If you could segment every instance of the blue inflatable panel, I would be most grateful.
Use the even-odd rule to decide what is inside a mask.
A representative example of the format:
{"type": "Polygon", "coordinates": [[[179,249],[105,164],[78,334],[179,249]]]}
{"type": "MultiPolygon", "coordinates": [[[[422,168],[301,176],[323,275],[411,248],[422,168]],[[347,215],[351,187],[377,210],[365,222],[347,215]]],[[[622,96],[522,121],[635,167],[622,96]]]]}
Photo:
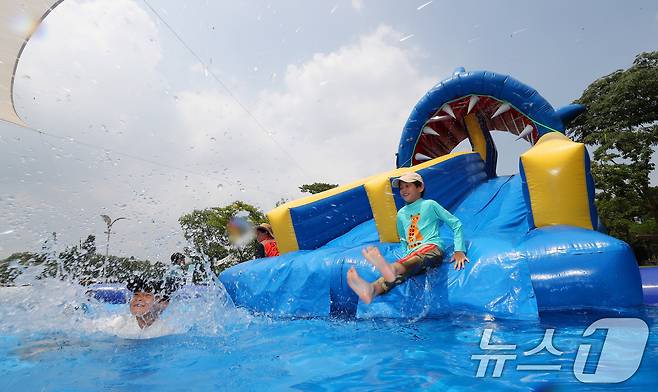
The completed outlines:
{"type": "Polygon", "coordinates": [[[299,249],[315,249],[332,239],[347,232],[360,223],[373,218],[366,191],[364,186],[360,186],[343,193],[302,206],[291,208],[290,212],[295,228],[299,249]],[[323,212],[318,214],[318,210],[323,212]],[[322,230],[318,230],[319,226],[322,230]]]}
{"type": "Polygon", "coordinates": [[[658,267],[646,267],[640,269],[641,278],[644,297],[644,304],[649,305],[658,305],[658,267]]]}
{"type": "Polygon", "coordinates": [[[624,242],[599,232],[570,226],[552,226],[533,230],[517,244],[517,249],[528,263],[532,277],[533,284],[540,310],[568,308],[610,308],[639,306],[643,301],[640,273],[634,254],[628,245],[624,242]]]}
{"type": "Polygon", "coordinates": [[[340,249],[326,248],[313,251],[302,251],[292,252],[278,257],[259,259],[239,264],[223,272],[220,276],[220,280],[237,306],[244,306],[254,311],[276,316],[292,316],[301,317],[328,316],[330,312],[330,293],[331,271],[335,268],[340,268],[339,264],[343,261],[340,256],[340,249]]]}

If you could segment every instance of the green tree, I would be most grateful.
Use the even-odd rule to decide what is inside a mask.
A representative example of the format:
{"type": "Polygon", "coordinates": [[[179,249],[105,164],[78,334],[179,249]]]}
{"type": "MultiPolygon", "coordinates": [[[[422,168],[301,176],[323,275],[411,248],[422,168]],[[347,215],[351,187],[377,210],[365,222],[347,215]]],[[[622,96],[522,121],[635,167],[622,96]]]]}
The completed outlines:
{"type": "Polygon", "coordinates": [[[266,221],[265,215],[256,207],[242,201],[236,201],[224,207],[216,207],[193,211],[180,217],[179,221],[185,238],[192,243],[197,253],[207,256],[213,266],[214,273],[218,273],[229,266],[254,258],[256,243],[252,241],[249,245],[243,248],[233,246],[229,240],[227,226],[230,220],[240,212],[246,212],[248,220],[253,226],[266,221]]]}
{"type": "Polygon", "coordinates": [[[0,261],[0,286],[6,286],[14,284],[14,280],[28,268],[41,266],[42,270],[35,279],[53,278],[67,279],[84,285],[97,282],[126,282],[132,277],[136,275],[152,279],[163,279],[167,266],[161,262],[152,263],[147,260],[138,260],[133,257],[119,257],[111,255],[107,256],[96,253],[95,236],[89,235],[85,241],[75,246],[67,246],[60,254],[54,255],[52,248],[45,243],[40,253],[28,252],[15,253],[0,261]],[[102,265],[107,261],[106,275],[101,277],[102,265]]]}
{"type": "Polygon", "coordinates": [[[300,191],[304,193],[316,194],[336,187],[339,185],[337,184],[331,184],[327,183],[315,182],[316,183],[308,184],[303,184],[303,185],[299,187],[300,191]]]}
{"type": "Polygon", "coordinates": [[[38,266],[42,264],[46,261],[46,254],[39,254],[31,252],[17,252],[4,259],[0,260],[0,286],[6,286],[13,285],[14,279],[20,275],[25,269],[31,266],[38,266]]]}
{"type": "Polygon", "coordinates": [[[289,200],[285,198],[281,198],[276,202],[275,203],[275,207],[278,207],[288,202],[289,202],[289,200]]]}
{"type": "Polygon", "coordinates": [[[592,171],[597,187],[596,202],[601,219],[611,235],[621,238],[635,247],[640,245],[637,235],[657,235],[656,226],[658,219],[658,188],[650,186],[649,174],[655,169],[651,159],[658,141],[658,52],[638,54],[630,68],[616,71],[593,82],[576,102],[586,105],[587,111],[575,119],[568,130],[570,137],[594,147],[592,171]]]}

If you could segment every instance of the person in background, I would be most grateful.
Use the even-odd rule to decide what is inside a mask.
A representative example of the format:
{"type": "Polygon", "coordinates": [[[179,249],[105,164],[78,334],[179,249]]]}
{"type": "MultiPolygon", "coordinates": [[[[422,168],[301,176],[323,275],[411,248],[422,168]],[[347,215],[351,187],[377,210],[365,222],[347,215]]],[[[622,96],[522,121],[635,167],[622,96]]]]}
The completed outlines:
{"type": "Polygon", "coordinates": [[[258,242],[256,249],[256,253],[255,257],[258,258],[272,257],[280,255],[274,235],[270,224],[266,223],[262,223],[255,228],[256,234],[256,238],[258,242]]]}

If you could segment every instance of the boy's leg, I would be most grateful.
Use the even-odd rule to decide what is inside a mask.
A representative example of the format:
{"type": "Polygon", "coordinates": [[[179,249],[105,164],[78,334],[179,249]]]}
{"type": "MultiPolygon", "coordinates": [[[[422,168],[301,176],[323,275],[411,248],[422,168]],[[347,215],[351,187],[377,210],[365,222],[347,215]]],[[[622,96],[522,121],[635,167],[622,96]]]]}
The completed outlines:
{"type": "Polygon", "coordinates": [[[377,296],[383,293],[383,290],[381,286],[374,283],[369,283],[359,276],[355,268],[353,267],[348,270],[347,277],[349,287],[359,296],[360,300],[367,304],[368,304],[377,296]]]}
{"type": "Polygon", "coordinates": [[[399,272],[400,267],[395,267],[396,263],[388,263],[383,257],[380,252],[378,248],[374,246],[370,246],[363,249],[362,252],[363,255],[366,259],[368,261],[377,268],[382,276],[386,281],[393,282],[398,274],[402,273],[405,271],[399,272]]]}
{"type": "Polygon", "coordinates": [[[372,284],[382,287],[382,294],[386,293],[396,286],[406,281],[409,277],[423,273],[429,268],[437,266],[441,264],[443,257],[443,251],[434,245],[429,245],[400,260],[389,267],[396,272],[395,279],[391,281],[382,277],[372,284]]]}
{"type": "Polygon", "coordinates": [[[368,247],[362,251],[365,258],[379,269],[382,276],[373,283],[369,283],[359,276],[354,267],[350,268],[347,274],[348,284],[364,303],[369,304],[376,296],[384,294],[394,287],[403,282],[410,276],[424,272],[426,268],[432,267],[441,264],[443,253],[437,246],[431,245],[426,248],[418,251],[405,258],[389,264],[385,261],[376,247],[368,247]]]}

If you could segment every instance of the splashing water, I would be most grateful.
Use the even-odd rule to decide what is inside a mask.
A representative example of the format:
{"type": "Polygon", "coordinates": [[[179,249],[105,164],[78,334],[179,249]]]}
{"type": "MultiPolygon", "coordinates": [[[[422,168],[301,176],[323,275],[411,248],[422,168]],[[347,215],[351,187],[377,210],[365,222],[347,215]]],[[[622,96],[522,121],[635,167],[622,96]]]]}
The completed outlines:
{"type": "Polygon", "coordinates": [[[221,283],[217,282],[203,286],[184,286],[173,294],[169,305],[158,320],[148,328],[140,329],[134,317],[130,313],[128,304],[111,305],[96,300],[89,295],[89,288],[76,283],[55,278],[35,279],[42,273],[43,267],[30,267],[14,281],[18,286],[0,288],[0,333],[4,335],[24,336],[37,333],[42,334],[61,333],[78,336],[98,333],[126,338],[150,338],[168,335],[189,333],[205,336],[214,336],[221,334],[226,323],[248,320],[248,315],[236,309],[221,283]]]}

